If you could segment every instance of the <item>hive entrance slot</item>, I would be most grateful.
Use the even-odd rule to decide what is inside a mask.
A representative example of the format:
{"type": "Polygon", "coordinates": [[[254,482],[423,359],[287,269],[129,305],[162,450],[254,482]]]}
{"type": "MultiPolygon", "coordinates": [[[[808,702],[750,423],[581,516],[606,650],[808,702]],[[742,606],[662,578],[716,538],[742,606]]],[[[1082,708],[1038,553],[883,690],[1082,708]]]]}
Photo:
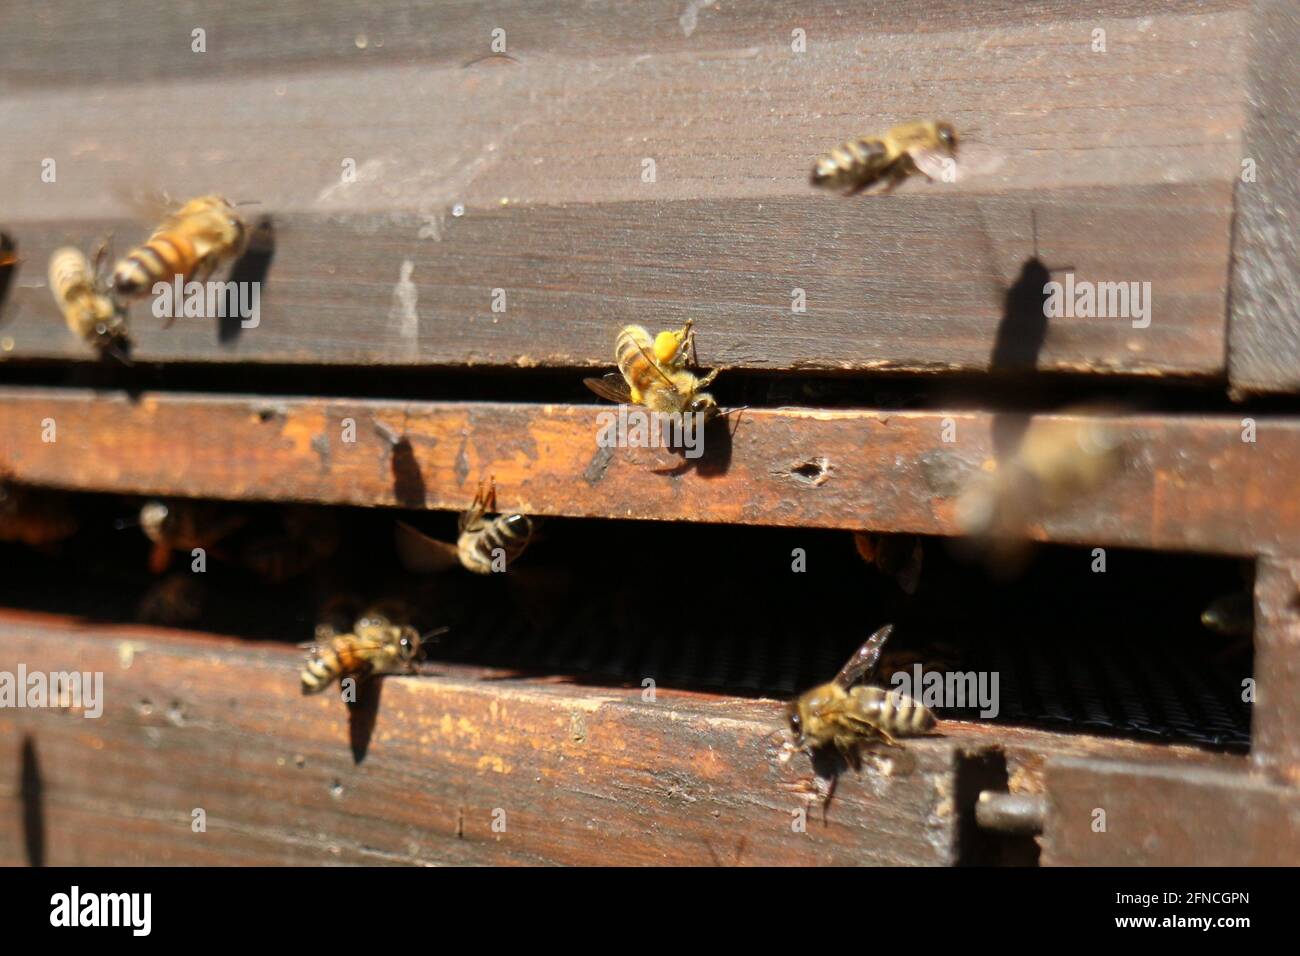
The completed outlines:
{"type": "MultiPolygon", "coordinates": [[[[317,610],[329,595],[344,591],[372,597],[402,594],[417,603],[428,626],[450,628],[429,647],[430,665],[467,665],[639,690],[644,685],[783,699],[831,678],[865,637],[887,621],[897,625],[876,681],[905,673],[910,693],[937,692],[939,717],[1242,750],[1249,742],[1250,706],[1242,701],[1243,685],[1252,675],[1250,620],[1203,624],[1207,609],[1250,608],[1250,600],[1220,600],[1248,587],[1238,561],[1109,549],[1104,572],[1096,572],[1091,548],[1039,547],[1017,577],[1007,579],[954,552],[951,541],[925,538],[916,593],[906,594],[897,579],[863,560],[849,532],[550,518],[539,539],[503,574],[473,575],[456,566],[441,575],[413,576],[401,570],[393,544],[394,521],[405,517],[433,538],[456,541],[456,515],[357,509],[231,504],[241,517],[228,537],[208,551],[206,573],[191,574],[189,558],[174,557],[170,573],[183,576],[181,611],[201,607],[183,629],[294,644],[311,639],[317,610]],[[265,540],[314,523],[310,516],[330,516],[337,527],[336,548],[321,562],[279,565],[264,552],[265,540]]],[[[13,543],[0,544],[7,573],[0,582],[0,604],[116,622],[133,621],[158,605],[145,599],[161,582],[149,573],[150,544],[138,528],[121,525],[139,510],[140,500],[73,495],[79,531],[58,550],[36,552],[13,543]]]]}

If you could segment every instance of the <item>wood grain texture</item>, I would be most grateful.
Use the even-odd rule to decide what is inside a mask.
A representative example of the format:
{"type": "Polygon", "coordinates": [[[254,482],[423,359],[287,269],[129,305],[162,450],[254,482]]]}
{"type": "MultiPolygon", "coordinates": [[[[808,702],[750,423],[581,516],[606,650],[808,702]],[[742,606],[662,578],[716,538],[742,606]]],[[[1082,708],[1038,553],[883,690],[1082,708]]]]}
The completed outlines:
{"type": "Polygon", "coordinates": [[[46,861],[52,865],[223,863],[506,864],[946,864],[954,861],[956,820],[950,789],[954,746],[931,740],[888,765],[842,781],[827,827],[813,811],[805,833],[793,830],[794,812],[807,805],[789,786],[808,774],[807,760],[779,764],[780,705],[661,691],[654,702],[641,702],[641,688],[583,688],[518,680],[479,680],[467,675],[384,679],[365,759],[354,763],[347,709],[334,694],[303,699],[296,686],[302,658],[296,650],[119,628],[92,634],[82,626],[33,620],[0,624],[5,659],[39,669],[103,671],[106,702],[102,718],[39,710],[1,710],[0,800],[0,862],[21,863],[19,744],[30,738],[39,772],[46,861]],[[207,811],[207,833],[191,832],[192,809],[207,811]],[[505,832],[493,832],[494,811],[505,821],[505,832]]]}
{"type": "Polygon", "coordinates": [[[1257,676],[1257,696],[1253,711],[1251,756],[1259,767],[1290,783],[1300,783],[1300,560],[1265,557],[1256,562],[1255,604],[1254,671],[1257,676]]]}
{"type": "Polygon", "coordinates": [[[1242,392],[1294,391],[1300,384],[1300,183],[1295,178],[1296,158],[1300,153],[1300,111],[1295,94],[1300,85],[1300,61],[1294,53],[1300,42],[1300,9],[1285,0],[1261,0],[1252,4],[1250,70],[1248,82],[1249,111],[1242,148],[1243,157],[1253,163],[1253,180],[1237,182],[1231,296],[1229,371],[1233,387],[1242,392]]]}
{"type": "MultiPolygon", "coordinates": [[[[474,403],[417,403],[146,394],[134,399],[59,389],[0,389],[0,470],[16,480],[77,489],[251,500],[292,500],[458,510],[468,507],[478,480],[495,475],[500,507],[532,514],[886,530],[955,535],[955,499],[967,480],[992,464],[997,416],[981,412],[918,412],[749,410],[713,425],[705,435],[702,458],[688,464],[665,449],[598,448],[599,414],[613,407],[474,403]],[[407,438],[397,458],[374,424],[407,438]],[[57,442],[42,441],[43,421],[55,421],[57,442]],[[348,419],[354,424],[355,442],[342,441],[348,419]],[[955,442],[942,441],[947,421],[955,427],[955,442]]],[[[1292,463],[1300,459],[1300,421],[1261,417],[1255,443],[1242,442],[1242,423],[1233,416],[1115,415],[1107,421],[1125,443],[1123,467],[1109,484],[1028,529],[1032,536],[1048,540],[1251,555],[1295,553],[1300,539],[1300,506],[1292,493],[1292,463]]]]}
{"type": "MultiPolygon", "coordinates": [[[[271,8],[254,0],[232,0],[215,8],[157,0],[97,3],[76,0],[53,7],[33,0],[14,0],[0,9],[0,80],[21,87],[125,83],[330,68],[363,71],[385,63],[417,62],[427,65],[459,65],[488,53],[493,29],[505,29],[509,54],[525,62],[540,58],[657,53],[688,54],[788,41],[791,29],[801,27],[814,39],[865,31],[893,34],[921,33],[1023,23],[1045,25],[1079,16],[1079,6],[1069,0],[984,0],[974,11],[964,0],[931,0],[905,5],[872,0],[849,7],[831,0],[779,0],[755,8],[726,2],[680,2],[676,0],[612,0],[599,6],[566,0],[542,6],[525,0],[385,0],[360,11],[347,0],[319,0],[307,6],[289,1],[271,8]],[[208,31],[208,57],[191,52],[191,33],[197,26],[208,31]],[[131,29],[119,22],[128,15],[131,29]]],[[[1243,0],[1177,0],[1157,5],[1148,0],[1093,0],[1087,14],[1100,21],[1137,18],[1154,12],[1211,13],[1242,8],[1243,0]]]]}
{"type": "Polygon", "coordinates": [[[1300,789],[1280,786],[1249,774],[1210,768],[1150,767],[1096,759],[1063,758],[1048,762],[1046,778],[1050,807],[1042,840],[1044,865],[1227,866],[1293,866],[1300,862],[1300,789]],[[1105,833],[1093,830],[1094,810],[1105,810],[1105,833]]]}
{"type": "Polygon", "coordinates": [[[283,13],[217,12],[208,54],[188,53],[189,9],[161,14],[154,31],[134,29],[148,16],[103,23],[113,5],[96,7],[77,25],[43,9],[20,17],[2,41],[14,92],[0,103],[7,190],[1,217],[24,259],[0,317],[1,357],[85,357],[57,316],[42,274],[50,249],[69,240],[87,247],[110,229],[123,251],[149,228],[114,195],[138,187],[256,199],[277,224],[259,327],[219,339],[213,320],[182,320],[166,332],[143,305],[134,309],[139,358],[160,360],[591,366],[609,363],[615,330],[627,320],[663,327],[697,319],[702,361],[724,367],[961,370],[989,369],[1010,286],[1034,251],[1030,215],[1038,216],[1038,253],[1049,267],[1071,267],[1079,280],[1152,282],[1152,326],[1135,330],[1127,318],[1053,319],[1027,363],[1042,369],[1213,376],[1222,375],[1230,219],[1242,124],[1246,12],[1239,3],[1175,3],[1106,3],[1083,18],[1072,3],[871,5],[849,11],[832,4],[698,7],[693,30],[682,27],[686,3],[617,4],[544,14],[524,4],[381,6],[373,30],[331,3],[276,64],[267,53],[283,13]],[[891,197],[841,197],[814,192],[806,180],[815,155],[845,139],[918,116],[948,116],[969,138],[969,177],[954,184],[908,184],[891,197]],[[502,23],[517,61],[468,65],[502,23]],[[383,49],[346,50],[356,32],[388,36],[383,49]],[[790,30],[808,29],[808,52],[791,52],[790,30]],[[40,162],[57,159],[58,182],[41,182],[40,162]],[[1092,52],[1092,30],[1106,30],[1107,53],[1092,52]],[[793,289],[807,293],[807,312],[791,313],[793,289]],[[355,160],[357,181],[341,183],[343,160],[355,160]],[[643,159],[656,161],[655,182],[642,182],[643,159]],[[107,49],[103,59],[84,54],[92,38],[107,49]],[[506,312],[491,311],[495,289],[504,290],[506,312]]]}
{"type": "Polygon", "coordinates": [[[780,703],[658,689],[655,701],[643,701],[641,688],[582,686],[471,668],[428,665],[426,676],[383,679],[365,757],[355,762],[348,711],[333,695],[304,699],[297,694],[298,652],[289,647],[133,626],[108,626],[52,616],[7,612],[0,616],[0,658],[33,671],[103,671],[105,707],[97,720],[69,711],[5,708],[0,717],[0,864],[23,864],[34,848],[48,865],[163,864],[676,864],[680,865],[951,864],[960,857],[966,794],[960,787],[961,766],[992,753],[1006,753],[1014,792],[1033,792],[1042,782],[1024,767],[1057,758],[1105,755],[1148,763],[1234,769],[1245,761],[1194,749],[946,721],[942,736],[911,742],[903,753],[865,761],[861,774],[843,774],[825,827],[814,809],[805,833],[793,830],[794,812],[805,804],[792,788],[808,778],[807,759],[779,760],[780,703]],[[207,811],[207,833],[191,831],[193,809],[207,811]],[[492,832],[493,810],[505,811],[506,832],[492,832]]]}

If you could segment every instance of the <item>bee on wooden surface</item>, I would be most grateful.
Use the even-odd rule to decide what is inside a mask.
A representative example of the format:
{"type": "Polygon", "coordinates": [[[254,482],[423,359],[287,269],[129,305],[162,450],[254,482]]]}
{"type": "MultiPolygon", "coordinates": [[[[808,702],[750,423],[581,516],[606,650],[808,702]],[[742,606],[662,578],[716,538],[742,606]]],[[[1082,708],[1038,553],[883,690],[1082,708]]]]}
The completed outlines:
{"type": "Polygon", "coordinates": [[[1065,419],[1036,419],[1029,424],[1013,452],[990,473],[981,474],[963,490],[957,501],[956,518],[965,534],[1010,537],[1024,534],[1034,522],[1101,487],[1123,466],[1125,436],[1102,417],[1077,414],[1078,410],[1065,419]]]}
{"type": "Polygon", "coordinates": [[[874,566],[880,573],[893,578],[905,594],[913,595],[918,589],[923,559],[923,546],[920,538],[914,535],[864,532],[853,532],[855,547],[864,561],[874,566]]]}
{"type": "Polygon", "coordinates": [[[337,551],[340,543],[340,535],[337,521],[329,512],[319,508],[289,507],[282,514],[282,528],[280,532],[258,537],[247,543],[241,554],[241,563],[268,583],[278,584],[299,576],[319,567],[337,551]]]}
{"type": "Polygon", "coordinates": [[[831,745],[849,762],[854,763],[860,745],[877,740],[897,746],[897,738],[919,736],[932,729],[936,722],[933,713],[918,701],[898,691],[858,683],[875,669],[894,626],[886,625],[875,632],[849,660],[832,681],[807,690],[790,705],[788,719],[795,738],[795,749],[809,752],[831,745]]]}
{"type": "Polygon", "coordinates": [[[229,201],[218,196],[203,196],[189,201],[167,215],[144,243],[127,254],[115,267],[112,278],[113,289],[120,297],[135,298],[148,294],[156,282],[172,282],[178,274],[185,281],[204,281],[223,263],[235,260],[242,254],[247,244],[249,233],[246,222],[229,201]]]}
{"type": "Polygon", "coordinates": [[[720,413],[716,400],[705,389],[718,375],[716,368],[701,377],[686,369],[687,353],[694,350],[693,324],[689,322],[678,332],[662,332],[652,338],[644,327],[633,325],[623,327],[616,340],[615,358],[619,371],[599,378],[585,378],[583,383],[597,395],[620,404],[638,404],[654,412],[673,413],[702,413],[707,421],[720,413]]]}
{"type": "Polygon", "coordinates": [[[843,189],[850,194],[877,187],[884,193],[890,192],[908,177],[919,172],[930,180],[951,178],[955,171],[957,135],[949,122],[919,121],[895,126],[881,136],[865,136],[846,142],[818,159],[811,175],[811,185],[833,189],[843,189]]]}
{"type": "Polygon", "coordinates": [[[396,542],[399,555],[405,567],[414,573],[431,573],[446,570],[457,563],[474,573],[483,574],[506,570],[526,549],[534,534],[534,522],[526,515],[514,513],[488,516],[495,508],[495,482],[490,479],[486,491],[480,482],[472,505],[460,516],[458,542],[454,545],[425,535],[403,522],[397,522],[396,542]]]}
{"type": "Polygon", "coordinates": [[[141,529],[154,545],[149,562],[150,569],[157,575],[167,570],[173,551],[191,551],[196,548],[210,550],[247,523],[247,516],[219,503],[174,499],[169,501],[151,500],[140,507],[139,522],[141,529]]]}
{"type": "Polygon", "coordinates": [[[61,247],[52,254],[48,269],[48,277],[53,296],[73,334],[98,349],[122,356],[122,348],[128,343],[128,330],[121,308],[108,294],[99,276],[106,246],[101,245],[93,265],[82,251],[74,247],[61,247]]]}
{"type": "Polygon", "coordinates": [[[423,642],[434,634],[422,635],[410,624],[410,611],[399,602],[381,602],[366,609],[353,623],[347,632],[339,631],[335,622],[327,619],[316,627],[316,642],[302,646],[310,652],[300,676],[302,694],[307,695],[323,692],[334,681],[352,677],[359,682],[383,674],[414,673],[423,642]]]}
{"type": "Polygon", "coordinates": [[[0,480],[0,541],[19,543],[47,552],[76,533],[79,526],[65,496],[59,493],[17,485],[0,480]]]}
{"type": "Polygon", "coordinates": [[[170,574],[150,587],[141,599],[137,607],[137,616],[143,621],[164,626],[174,627],[193,623],[201,617],[207,593],[198,575],[185,571],[170,574]]]}

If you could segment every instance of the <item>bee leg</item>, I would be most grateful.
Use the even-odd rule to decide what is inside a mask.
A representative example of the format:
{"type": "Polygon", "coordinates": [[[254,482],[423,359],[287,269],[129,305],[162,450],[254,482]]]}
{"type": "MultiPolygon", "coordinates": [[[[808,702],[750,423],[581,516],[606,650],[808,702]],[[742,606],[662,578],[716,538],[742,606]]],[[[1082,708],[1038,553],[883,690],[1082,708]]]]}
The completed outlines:
{"type": "Polygon", "coordinates": [[[104,262],[107,256],[109,245],[113,234],[110,232],[101,239],[96,249],[93,261],[94,274],[97,278],[101,275],[104,262]]]}
{"type": "Polygon", "coordinates": [[[880,738],[886,745],[896,747],[901,747],[903,746],[898,740],[882,729],[877,726],[875,729],[880,738]]]}
{"type": "Polygon", "coordinates": [[[695,332],[694,332],[692,319],[688,319],[685,324],[684,329],[684,352],[693,366],[698,366],[698,354],[696,350],[695,332]]]}
{"type": "Polygon", "coordinates": [[[899,165],[895,165],[887,175],[884,185],[878,193],[880,195],[887,195],[893,192],[908,177],[909,171],[899,165]]]}
{"type": "Polygon", "coordinates": [[[713,369],[698,379],[697,386],[702,389],[706,387],[716,378],[719,373],[720,369],[713,369]]]}

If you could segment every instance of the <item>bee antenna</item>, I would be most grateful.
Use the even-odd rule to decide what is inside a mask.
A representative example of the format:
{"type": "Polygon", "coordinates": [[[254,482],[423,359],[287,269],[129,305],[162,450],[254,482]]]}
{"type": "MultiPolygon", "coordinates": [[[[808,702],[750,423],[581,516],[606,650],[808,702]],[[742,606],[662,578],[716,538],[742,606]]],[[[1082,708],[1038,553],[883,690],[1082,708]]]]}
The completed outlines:
{"type": "Polygon", "coordinates": [[[235,206],[258,205],[262,204],[260,200],[244,200],[242,201],[238,201],[234,203],[235,206]]]}
{"type": "Polygon", "coordinates": [[[450,628],[447,626],[440,626],[420,635],[420,640],[423,642],[449,632],[450,628]]]}
{"type": "Polygon", "coordinates": [[[115,530],[124,530],[133,527],[138,527],[140,524],[139,516],[131,518],[119,518],[113,522],[115,530]]]}

